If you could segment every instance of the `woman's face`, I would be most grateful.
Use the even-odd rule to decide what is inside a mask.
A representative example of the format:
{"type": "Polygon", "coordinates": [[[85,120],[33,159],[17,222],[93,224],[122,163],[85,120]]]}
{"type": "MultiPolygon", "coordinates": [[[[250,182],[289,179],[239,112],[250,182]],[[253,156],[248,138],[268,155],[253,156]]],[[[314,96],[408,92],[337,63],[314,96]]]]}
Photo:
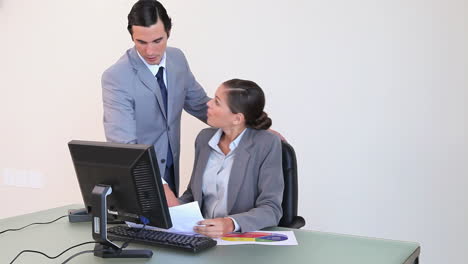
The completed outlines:
{"type": "Polygon", "coordinates": [[[236,120],[238,119],[238,114],[232,113],[228,106],[227,97],[227,89],[221,84],[217,89],[214,98],[210,100],[207,104],[208,108],[207,116],[208,118],[207,122],[210,126],[220,128],[227,128],[233,126],[237,124],[236,120]]]}

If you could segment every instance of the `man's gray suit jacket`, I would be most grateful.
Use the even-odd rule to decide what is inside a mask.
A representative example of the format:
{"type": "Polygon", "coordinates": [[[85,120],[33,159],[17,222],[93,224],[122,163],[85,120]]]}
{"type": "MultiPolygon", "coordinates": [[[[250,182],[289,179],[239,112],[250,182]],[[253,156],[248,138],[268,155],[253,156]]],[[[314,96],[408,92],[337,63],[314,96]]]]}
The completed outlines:
{"type": "MultiPolygon", "coordinates": [[[[282,166],[282,155],[280,138],[268,131],[248,128],[235,151],[235,156],[228,183],[227,208],[229,216],[236,220],[242,232],[254,231],[270,226],[276,226],[282,216],[282,201],[284,185],[282,166]]],[[[203,206],[203,194],[202,189],[204,172],[210,155],[211,149],[208,143],[218,129],[208,127],[200,132],[195,143],[195,158],[192,176],[188,188],[179,199],[183,203],[198,201],[201,209],[203,206]]]]}
{"type": "Polygon", "coordinates": [[[166,50],[166,63],[168,102],[168,113],[166,113],[159,86],[157,80],[140,58],[135,48],[130,49],[113,65],[102,74],[102,85],[104,113],[104,127],[107,140],[111,142],[145,144],[154,145],[155,150],[161,175],[165,173],[165,161],[168,149],[168,137],[171,145],[174,162],[175,185],[177,191],[179,184],[180,131],[181,125],[181,113],[183,109],[200,120],[206,122],[207,103],[209,99],[201,86],[195,79],[181,50],[169,47],[166,50]]]}

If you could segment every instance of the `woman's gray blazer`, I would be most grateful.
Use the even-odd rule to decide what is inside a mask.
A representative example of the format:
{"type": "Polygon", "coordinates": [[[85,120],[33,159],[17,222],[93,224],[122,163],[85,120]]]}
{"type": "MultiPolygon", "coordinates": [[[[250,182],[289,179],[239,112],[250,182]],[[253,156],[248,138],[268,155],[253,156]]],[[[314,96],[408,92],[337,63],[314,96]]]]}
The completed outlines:
{"type": "MultiPolygon", "coordinates": [[[[270,132],[263,130],[257,130],[248,128],[235,151],[235,156],[228,184],[227,208],[229,215],[239,224],[241,232],[245,232],[257,230],[270,226],[276,226],[282,216],[282,209],[281,205],[284,186],[282,167],[282,156],[280,139],[270,132]]],[[[188,188],[179,199],[183,203],[194,201],[198,201],[201,209],[203,205],[203,195],[202,190],[203,176],[209,157],[211,149],[208,143],[218,129],[209,128],[201,131],[197,137],[195,144],[195,160],[191,179],[188,188]]]]}

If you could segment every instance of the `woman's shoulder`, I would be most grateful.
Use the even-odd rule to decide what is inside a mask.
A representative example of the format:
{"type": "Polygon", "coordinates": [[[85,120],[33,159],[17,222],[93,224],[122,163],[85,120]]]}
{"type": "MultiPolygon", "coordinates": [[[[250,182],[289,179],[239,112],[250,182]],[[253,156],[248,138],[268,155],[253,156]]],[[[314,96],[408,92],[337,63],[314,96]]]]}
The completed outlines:
{"type": "Polygon", "coordinates": [[[267,130],[263,130],[251,129],[250,128],[252,137],[253,138],[255,142],[264,142],[268,143],[275,142],[280,142],[281,140],[278,135],[275,134],[267,130]]]}
{"type": "Polygon", "coordinates": [[[250,133],[250,139],[252,143],[251,145],[251,149],[250,153],[254,155],[255,159],[258,161],[263,161],[266,157],[270,156],[274,160],[276,165],[280,164],[281,162],[282,149],[281,140],[278,135],[266,130],[259,130],[251,129],[250,133]]]}
{"type": "Polygon", "coordinates": [[[264,149],[265,151],[269,151],[272,149],[281,148],[281,140],[278,135],[275,134],[267,130],[262,130],[250,129],[249,133],[250,135],[251,140],[254,144],[254,148],[259,149],[264,149]]]}
{"type": "Polygon", "coordinates": [[[207,142],[209,141],[218,130],[217,128],[204,128],[206,129],[202,129],[197,136],[196,141],[196,143],[207,142]]]}

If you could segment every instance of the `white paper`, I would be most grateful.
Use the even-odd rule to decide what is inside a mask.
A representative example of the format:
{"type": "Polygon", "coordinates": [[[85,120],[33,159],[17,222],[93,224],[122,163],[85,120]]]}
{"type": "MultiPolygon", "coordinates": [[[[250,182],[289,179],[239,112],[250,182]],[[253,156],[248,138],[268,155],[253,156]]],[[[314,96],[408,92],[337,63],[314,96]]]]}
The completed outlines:
{"type": "MultiPolygon", "coordinates": [[[[164,229],[151,226],[146,226],[145,229],[149,229],[165,231],[175,233],[191,235],[199,235],[193,231],[194,226],[198,225],[197,222],[204,220],[199,207],[198,202],[192,202],[185,204],[173,207],[169,207],[169,211],[172,221],[173,227],[169,229],[164,229]]],[[[143,227],[143,225],[130,222],[126,223],[131,227],[135,227],[139,228],[143,227]]]]}
{"type": "Polygon", "coordinates": [[[199,207],[198,202],[193,202],[177,206],[171,207],[169,209],[173,226],[170,230],[172,232],[182,232],[186,233],[197,234],[193,230],[194,226],[198,225],[197,222],[204,220],[199,207]]]}
{"type": "Polygon", "coordinates": [[[276,246],[293,245],[298,245],[296,238],[293,231],[254,231],[256,232],[236,233],[232,233],[225,236],[217,239],[217,245],[232,245],[249,244],[272,245],[276,246]]]}

